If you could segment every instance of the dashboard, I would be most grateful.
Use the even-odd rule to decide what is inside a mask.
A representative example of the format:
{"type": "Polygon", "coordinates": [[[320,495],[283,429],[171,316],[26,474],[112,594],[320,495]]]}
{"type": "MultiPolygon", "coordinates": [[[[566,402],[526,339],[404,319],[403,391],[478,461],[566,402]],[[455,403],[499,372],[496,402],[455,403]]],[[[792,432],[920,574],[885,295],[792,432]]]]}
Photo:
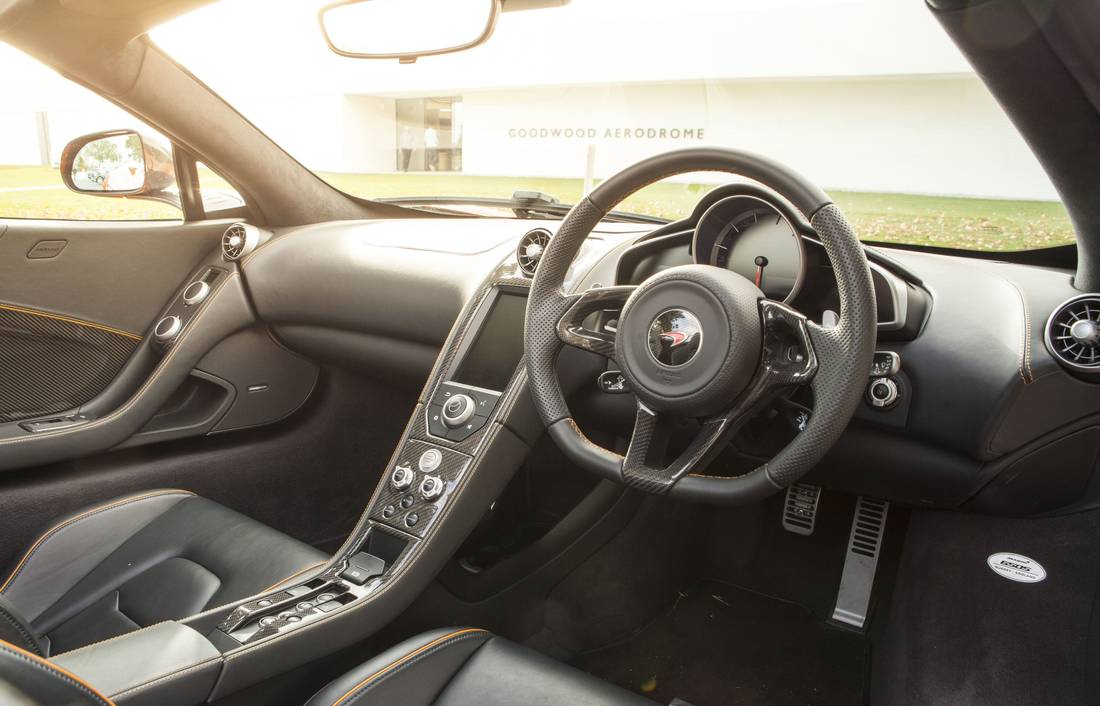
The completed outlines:
{"type": "MultiPolygon", "coordinates": [[[[1095,384],[1052,354],[1045,343],[1047,317],[1081,293],[1072,287],[1072,272],[963,257],[866,246],[878,306],[878,354],[862,404],[845,434],[806,481],[840,490],[927,506],[968,507],[999,512],[1041,512],[1082,490],[1100,447],[1100,400],[1095,384]]],[[[560,223],[549,219],[417,218],[393,220],[331,223],[280,229],[245,261],[241,271],[258,314],[286,346],[319,362],[423,382],[463,309],[483,297],[487,280],[509,283],[476,340],[485,349],[467,359],[485,363],[459,367],[454,385],[497,391],[522,350],[523,293],[540,251],[560,223]]],[[[730,184],[710,191],[686,219],[662,225],[604,222],[591,233],[565,280],[567,292],[639,282],[666,268],[694,262],[723,267],[760,282],[761,290],[826,326],[839,310],[836,282],[823,247],[802,217],[779,198],[752,185],[730,184]]],[[[571,350],[562,379],[572,378],[568,401],[579,422],[612,435],[631,423],[632,405],[620,405],[597,381],[614,363],[594,354],[571,350]]],[[[777,410],[759,425],[764,433],[787,424],[790,410],[777,410]]],[[[794,397],[797,409],[812,409],[812,398],[794,397]]],[[[426,407],[441,401],[422,398],[426,407]]]]}

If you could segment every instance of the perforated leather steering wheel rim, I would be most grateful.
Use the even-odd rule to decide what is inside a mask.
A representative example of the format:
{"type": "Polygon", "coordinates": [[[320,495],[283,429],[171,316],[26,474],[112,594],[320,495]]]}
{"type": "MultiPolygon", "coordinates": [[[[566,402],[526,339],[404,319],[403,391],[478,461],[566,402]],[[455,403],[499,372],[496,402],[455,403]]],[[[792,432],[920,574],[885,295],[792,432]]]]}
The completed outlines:
{"type": "MultiPolygon", "coordinates": [[[[717,148],[693,148],[665,153],[639,162],[604,181],[570,210],[544,252],[532,283],[525,325],[526,363],[533,402],[550,435],[568,458],[590,471],[617,482],[682,499],[735,505],[761,499],[797,481],[822,458],[844,431],[861,400],[871,364],[876,336],[876,309],[872,280],[863,248],[843,214],[822,189],[782,163],[749,152],[717,148]],[[624,462],[629,470],[631,451],[624,457],[589,441],[572,418],[555,371],[555,361],[565,341],[613,358],[606,342],[569,340],[560,323],[588,300],[598,306],[603,298],[632,295],[625,287],[572,295],[561,292],[566,273],[586,237],[612,208],[637,190],[667,177],[698,171],[725,172],[753,179],[785,198],[804,215],[822,243],[836,278],[840,304],[839,323],[827,330],[794,312],[761,302],[761,317],[771,318],[774,313],[801,332],[815,368],[802,378],[783,379],[784,384],[809,383],[814,391],[814,410],[804,429],[777,455],[747,474],[732,477],[699,475],[694,467],[680,468],[655,482],[644,474],[624,473],[624,462]]],[[[632,447],[647,427],[641,404],[632,447]]],[[[719,436],[726,431],[711,422],[715,443],[729,442],[719,436]]]]}

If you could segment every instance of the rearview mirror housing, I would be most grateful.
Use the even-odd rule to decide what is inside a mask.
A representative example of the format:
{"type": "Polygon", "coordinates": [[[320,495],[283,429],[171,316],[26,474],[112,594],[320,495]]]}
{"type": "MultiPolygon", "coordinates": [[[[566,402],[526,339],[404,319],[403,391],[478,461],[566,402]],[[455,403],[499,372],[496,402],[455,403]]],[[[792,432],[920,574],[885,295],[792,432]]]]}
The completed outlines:
{"type": "Polygon", "coordinates": [[[319,13],[319,22],[326,41],[332,51],[345,57],[376,59],[397,59],[403,63],[412,63],[419,57],[457,52],[482,44],[491,36],[501,9],[500,0],[340,0],[322,8],[319,13]]]}

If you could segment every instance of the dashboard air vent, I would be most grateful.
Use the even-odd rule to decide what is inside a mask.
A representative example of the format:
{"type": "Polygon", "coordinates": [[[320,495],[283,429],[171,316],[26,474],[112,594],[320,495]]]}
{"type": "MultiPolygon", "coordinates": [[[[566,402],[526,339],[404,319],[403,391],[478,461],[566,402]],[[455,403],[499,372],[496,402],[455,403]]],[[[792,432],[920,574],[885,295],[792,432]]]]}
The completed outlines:
{"type": "Polygon", "coordinates": [[[259,235],[257,228],[245,223],[234,223],[227,228],[222,237],[221,244],[224,259],[228,261],[237,260],[252,251],[258,243],[259,235]]]}
{"type": "Polygon", "coordinates": [[[1085,294],[1073,298],[1060,305],[1052,314],[1047,324],[1045,339],[1048,349],[1061,363],[1072,371],[1087,374],[1100,375],[1100,294],[1085,294]]]}
{"type": "Polygon", "coordinates": [[[551,233],[545,229],[539,228],[530,231],[522,237],[517,248],[517,261],[522,272],[529,277],[533,277],[540,259],[551,238],[551,233]]]}

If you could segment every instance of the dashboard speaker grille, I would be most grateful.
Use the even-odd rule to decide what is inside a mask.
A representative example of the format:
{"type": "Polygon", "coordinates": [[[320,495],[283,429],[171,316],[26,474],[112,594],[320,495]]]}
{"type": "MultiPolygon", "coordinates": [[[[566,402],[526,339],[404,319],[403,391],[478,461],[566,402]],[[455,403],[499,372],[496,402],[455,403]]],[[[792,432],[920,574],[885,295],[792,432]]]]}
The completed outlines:
{"type": "Polygon", "coordinates": [[[1068,300],[1055,309],[1048,322],[1046,333],[1046,341],[1048,349],[1062,364],[1074,370],[1092,373],[1100,373],[1100,295],[1086,294],[1068,300]]]}
{"type": "Polygon", "coordinates": [[[552,236],[548,230],[540,228],[529,231],[522,237],[517,248],[517,261],[522,272],[529,277],[533,277],[540,259],[552,236]]]}

